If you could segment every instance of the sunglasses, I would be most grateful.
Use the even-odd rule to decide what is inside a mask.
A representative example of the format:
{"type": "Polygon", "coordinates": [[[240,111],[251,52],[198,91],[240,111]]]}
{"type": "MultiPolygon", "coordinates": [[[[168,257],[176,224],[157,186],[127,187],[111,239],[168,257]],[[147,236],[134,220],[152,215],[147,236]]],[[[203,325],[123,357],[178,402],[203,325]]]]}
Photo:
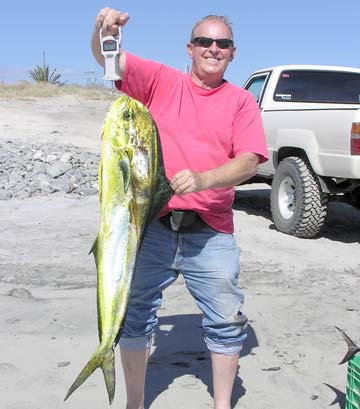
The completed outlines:
{"type": "Polygon", "coordinates": [[[234,44],[233,40],[224,38],[222,39],[214,39],[206,37],[196,37],[192,39],[191,39],[190,43],[201,46],[201,47],[208,48],[214,43],[212,42],[216,42],[217,47],[221,49],[226,49],[230,48],[234,46],[234,44]]]}

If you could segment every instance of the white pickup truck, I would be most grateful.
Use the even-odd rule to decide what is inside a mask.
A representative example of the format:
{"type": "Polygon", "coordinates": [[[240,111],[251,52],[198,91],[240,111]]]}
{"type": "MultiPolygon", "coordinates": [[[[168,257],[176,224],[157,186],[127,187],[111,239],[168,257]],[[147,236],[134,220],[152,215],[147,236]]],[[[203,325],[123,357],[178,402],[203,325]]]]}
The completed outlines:
{"type": "Polygon", "coordinates": [[[256,98],[260,107],[269,151],[269,161],[259,166],[256,179],[271,184],[271,212],[275,226],[279,231],[299,237],[308,238],[316,236],[324,223],[328,200],[340,200],[345,201],[360,209],[360,69],[346,67],[305,65],[286,65],[261,70],[254,72],[244,85],[256,98]]]}

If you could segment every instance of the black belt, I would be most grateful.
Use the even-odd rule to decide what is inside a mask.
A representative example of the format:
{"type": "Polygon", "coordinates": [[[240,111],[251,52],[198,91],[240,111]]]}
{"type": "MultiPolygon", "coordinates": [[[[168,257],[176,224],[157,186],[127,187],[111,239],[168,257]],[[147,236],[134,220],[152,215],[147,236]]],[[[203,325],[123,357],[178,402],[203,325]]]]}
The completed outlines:
{"type": "Polygon", "coordinates": [[[166,227],[171,230],[175,232],[182,233],[187,233],[194,232],[198,231],[207,226],[207,225],[200,217],[197,213],[193,211],[177,210],[173,210],[168,213],[160,218],[159,217],[159,221],[166,227]]]}

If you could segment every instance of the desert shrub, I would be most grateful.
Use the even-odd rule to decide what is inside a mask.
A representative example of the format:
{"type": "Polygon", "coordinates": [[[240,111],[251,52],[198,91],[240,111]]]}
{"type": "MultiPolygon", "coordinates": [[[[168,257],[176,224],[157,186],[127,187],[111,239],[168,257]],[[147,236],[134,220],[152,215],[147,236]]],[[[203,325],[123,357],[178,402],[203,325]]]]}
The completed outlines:
{"type": "Polygon", "coordinates": [[[61,76],[61,74],[57,74],[56,72],[56,68],[50,72],[50,69],[48,65],[45,65],[41,66],[37,65],[34,69],[30,70],[29,71],[30,77],[37,83],[49,83],[55,85],[63,85],[63,83],[59,80],[61,76]]]}

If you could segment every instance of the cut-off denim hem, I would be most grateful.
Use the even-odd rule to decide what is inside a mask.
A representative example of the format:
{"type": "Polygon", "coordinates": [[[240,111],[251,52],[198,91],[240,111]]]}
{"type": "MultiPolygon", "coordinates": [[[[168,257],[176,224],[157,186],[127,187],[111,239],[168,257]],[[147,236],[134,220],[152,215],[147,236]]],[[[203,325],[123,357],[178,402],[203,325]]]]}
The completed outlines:
{"type": "Polygon", "coordinates": [[[121,337],[119,343],[120,348],[125,350],[134,351],[142,351],[146,349],[151,348],[153,341],[153,335],[145,335],[147,336],[135,337],[131,338],[127,337],[121,337]]]}
{"type": "MultiPolygon", "coordinates": [[[[219,354],[229,356],[239,354],[243,347],[243,342],[239,341],[227,344],[219,344],[215,342],[209,338],[205,336],[204,339],[205,342],[209,351],[219,354]]],[[[247,338],[244,334],[243,339],[247,338]]]]}

